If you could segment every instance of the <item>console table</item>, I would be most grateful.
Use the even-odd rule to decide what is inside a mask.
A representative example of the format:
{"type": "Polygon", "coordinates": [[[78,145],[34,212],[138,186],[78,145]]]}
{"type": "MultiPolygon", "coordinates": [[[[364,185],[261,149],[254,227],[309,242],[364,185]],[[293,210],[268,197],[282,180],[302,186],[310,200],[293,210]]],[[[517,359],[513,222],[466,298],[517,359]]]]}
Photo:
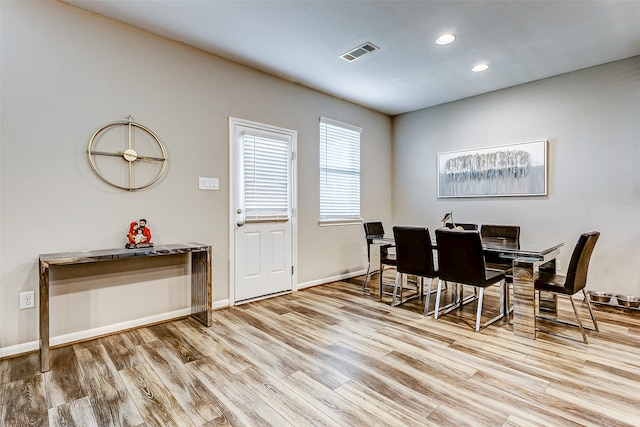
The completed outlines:
{"type": "Polygon", "coordinates": [[[39,255],[39,285],[40,307],[40,354],[41,372],[49,371],[49,279],[50,267],[54,266],[71,265],[145,257],[152,257],[185,254],[190,254],[191,262],[191,316],[207,326],[211,326],[212,322],[211,314],[212,300],[211,290],[212,278],[211,246],[194,243],[188,243],[131,249],[113,249],[65,253],[43,254],[39,255]]]}

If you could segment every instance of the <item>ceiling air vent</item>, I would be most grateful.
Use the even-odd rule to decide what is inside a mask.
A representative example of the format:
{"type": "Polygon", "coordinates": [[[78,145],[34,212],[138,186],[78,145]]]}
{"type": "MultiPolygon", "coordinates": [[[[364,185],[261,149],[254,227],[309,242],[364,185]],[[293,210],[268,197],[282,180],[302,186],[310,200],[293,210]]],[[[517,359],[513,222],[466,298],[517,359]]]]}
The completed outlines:
{"type": "Polygon", "coordinates": [[[355,48],[339,56],[346,61],[351,62],[359,58],[364,55],[372,52],[380,48],[369,42],[367,42],[362,45],[355,48]]]}

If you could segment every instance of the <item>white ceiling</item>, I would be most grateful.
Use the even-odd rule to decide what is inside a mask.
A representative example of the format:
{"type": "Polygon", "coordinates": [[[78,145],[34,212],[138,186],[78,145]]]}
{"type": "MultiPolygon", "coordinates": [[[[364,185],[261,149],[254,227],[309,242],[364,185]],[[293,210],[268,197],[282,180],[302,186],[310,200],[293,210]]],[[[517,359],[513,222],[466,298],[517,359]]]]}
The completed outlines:
{"type": "Polygon", "coordinates": [[[391,115],[395,115],[640,54],[640,1],[378,1],[340,1],[154,0],[62,0],[67,3],[95,12],[283,78],[391,115]],[[348,64],[338,56],[366,42],[376,44],[381,49],[348,64]],[[457,40],[449,46],[436,46],[435,37],[446,32],[457,34],[457,40]],[[472,73],[470,68],[480,62],[490,63],[489,71],[472,73]]]}

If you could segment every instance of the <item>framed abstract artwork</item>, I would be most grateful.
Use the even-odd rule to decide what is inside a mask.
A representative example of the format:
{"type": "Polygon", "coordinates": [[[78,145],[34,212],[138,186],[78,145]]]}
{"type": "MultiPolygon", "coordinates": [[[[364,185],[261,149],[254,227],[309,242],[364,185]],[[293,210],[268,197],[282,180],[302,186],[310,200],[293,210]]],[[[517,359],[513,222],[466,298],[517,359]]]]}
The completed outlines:
{"type": "Polygon", "coordinates": [[[469,150],[437,153],[438,186],[438,198],[474,197],[521,196],[547,196],[547,139],[469,150]]]}

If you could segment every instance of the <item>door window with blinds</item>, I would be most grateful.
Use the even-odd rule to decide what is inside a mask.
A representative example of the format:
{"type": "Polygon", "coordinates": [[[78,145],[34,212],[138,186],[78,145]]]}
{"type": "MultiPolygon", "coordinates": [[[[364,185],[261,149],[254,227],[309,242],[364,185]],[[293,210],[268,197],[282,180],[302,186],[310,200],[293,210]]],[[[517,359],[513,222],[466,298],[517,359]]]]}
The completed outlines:
{"type": "Polygon", "coordinates": [[[360,136],[362,132],[361,128],[322,117],[320,121],[320,224],[360,222],[360,136]]]}
{"type": "Polygon", "coordinates": [[[289,221],[290,209],[290,171],[291,147],[290,140],[286,138],[278,139],[263,136],[249,132],[243,132],[241,137],[242,151],[242,178],[243,210],[245,222],[272,221],[289,221]]]}

